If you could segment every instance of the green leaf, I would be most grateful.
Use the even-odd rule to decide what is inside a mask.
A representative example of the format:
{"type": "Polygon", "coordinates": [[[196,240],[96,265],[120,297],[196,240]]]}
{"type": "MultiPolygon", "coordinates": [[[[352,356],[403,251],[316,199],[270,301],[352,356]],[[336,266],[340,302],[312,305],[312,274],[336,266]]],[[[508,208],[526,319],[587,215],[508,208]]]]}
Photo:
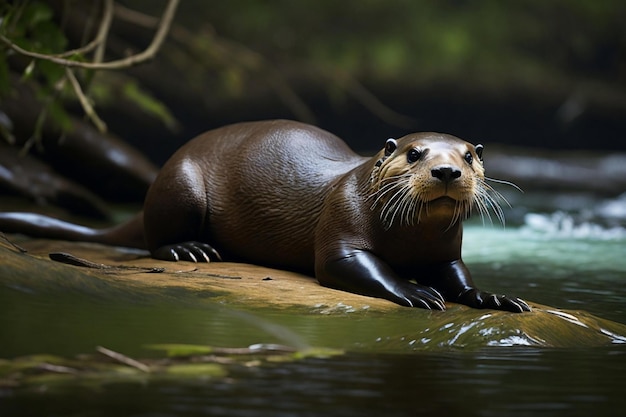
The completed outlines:
{"type": "Polygon", "coordinates": [[[36,60],[32,60],[24,70],[22,74],[21,81],[25,81],[31,78],[36,67],[36,60]]]}
{"type": "Polygon", "coordinates": [[[59,65],[52,62],[43,60],[38,60],[40,61],[36,61],[36,68],[39,74],[43,75],[46,80],[48,86],[52,87],[62,78],[65,76],[65,71],[63,67],[59,65]]]}
{"type": "Polygon", "coordinates": [[[228,374],[224,366],[212,363],[204,363],[196,364],[190,363],[192,364],[178,364],[169,366],[166,370],[167,374],[180,377],[223,377],[228,374]]]}
{"type": "Polygon", "coordinates": [[[54,123],[58,125],[63,132],[70,132],[73,128],[73,124],[71,118],[65,109],[59,101],[52,101],[48,106],[48,115],[54,123]]]}
{"type": "Polygon", "coordinates": [[[122,94],[148,114],[156,117],[160,120],[171,130],[176,130],[178,127],[178,123],[175,118],[163,102],[160,101],[150,94],[149,92],[142,90],[136,82],[130,81],[125,84],[122,90],[122,94]]]}
{"type": "Polygon", "coordinates": [[[151,345],[145,346],[150,349],[157,350],[161,350],[165,351],[168,357],[181,357],[197,355],[204,355],[209,354],[213,352],[213,348],[209,346],[202,345],[174,344],[153,344],[151,345]]]}
{"type": "Polygon", "coordinates": [[[26,22],[26,24],[29,29],[33,29],[42,22],[46,22],[50,21],[53,17],[53,12],[50,6],[41,2],[34,1],[28,4],[22,15],[22,21],[26,22]]]}
{"type": "Polygon", "coordinates": [[[68,43],[67,39],[64,34],[54,22],[42,22],[33,28],[32,37],[38,48],[41,52],[55,53],[59,53],[64,51],[68,43]]]}
{"type": "Polygon", "coordinates": [[[39,2],[29,2],[8,9],[0,7],[0,16],[2,16],[0,30],[17,45],[25,49],[42,53],[58,53],[63,52],[68,44],[67,38],[57,23],[53,19],[54,15],[52,9],[46,4],[39,2]],[[1,12],[6,9],[6,13],[1,12]]]}

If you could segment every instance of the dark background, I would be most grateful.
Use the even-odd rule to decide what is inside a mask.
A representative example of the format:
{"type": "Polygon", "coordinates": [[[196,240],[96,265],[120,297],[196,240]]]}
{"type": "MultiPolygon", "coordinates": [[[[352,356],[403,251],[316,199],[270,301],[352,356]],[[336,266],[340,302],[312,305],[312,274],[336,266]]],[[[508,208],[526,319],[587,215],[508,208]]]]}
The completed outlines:
{"type": "MultiPolygon", "coordinates": [[[[172,133],[152,124],[130,125],[110,107],[107,120],[112,128],[160,161],[181,143],[201,131],[228,123],[269,118],[304,119],[336,133],[356,148],[368,151],[379,147],[384,139],[414,131],[438,131],[454,134],[470,141],[558,149],[625,150],[626,114],[626,29],[626,4],[619,1],[533,1],[516,2],[444,0],[396,1],[270,1],[238,0],[223,2],[187,0],[180,5],[176,23],[207,43],[211,58],[185,60],[175,54],[181,44],[173,38],[153,63],[130,71],[169,106],[182,128],[172,133]],[[362,100],[351,92],[345,77],[360,82],[387,107],[412,119],[409,123],[395,123],[368,109],[362,100]],[[279,75],[309,109],[308,118],[281,100],[268,79],[279,75]],[[262,64],[247,65],[244,50],[263,56],[262,64]]],[[[156,2],[133,2],[133,7],[160,13],[156,2]]],[[[137,44],[138,37],[118,24],[119,34],[137,44]]],[[[150,32],[142,33],[149,40],[150,32]]]]}
{"type": "MultiPolygon", "coordinates": [[[[0,191],[27,196],[32,201],[62,203],[65,195],[89,192],[113,200],[141,202],[159,166],[181,145],[202,131],[238,121],[284,118],[313,123],[340,136],[357,151],[368,155],[379,149],[386,139],[417,131],[436,131],[452,134],[473,143],[484,143],[490,158],[494,149],[512,156],[520,152],[535,159],[490,161],[489,173],[525,185],[547,180],[553,189],[579,187],[594,189],[605,183],[613,196],[623,192],[625,179],[619,162],[606,169],[601,157],[626,151],[626,3],[620,0],[526,0],[522,2],[443,0],[272,0],[234,0],[224,1],[182,0],[172,28],[157,56],[148,63],[117,71],[74,71],[108,129],[103,135],[90,128],[83,109],[70,89],[53,93],[65,70],[44,61],[27,59],[0,46],[0,82],[0,129],[9,118],[12,123],[13,147],[22,154],[19,161],[0,148],[0,167],[14,176],[0,179],[0,191]],[[36,165],[27,166],[25,152],[45,162],[54,171],[88,189],[66,192],[65,185],[54,189],[49,175],[36,165]],[[36,121],[46,104],[50,110],[40,139],[36,140],[36,121]],[[127,150],[116,137],[139,150],[125,161],[118,156],[127,150]],[[557,177],[541,168],[547,160],[558,160],[557,177]],[[145,154],[154,166],[143,160],[145,154]]],[[[0,32],[25,48],[53,55],[80,46],[94,37],[103,13],[101,1],[54,0],[24,2],[26,13],[10,15],[0,32]]],[[[115,15],[107,38],[104,62],[139,53],[150,44],[167,1],[137,0],[116,2],[115,15]]],[[[12,10],[10,6],[0,4],[0,10],[12,10]]]]}

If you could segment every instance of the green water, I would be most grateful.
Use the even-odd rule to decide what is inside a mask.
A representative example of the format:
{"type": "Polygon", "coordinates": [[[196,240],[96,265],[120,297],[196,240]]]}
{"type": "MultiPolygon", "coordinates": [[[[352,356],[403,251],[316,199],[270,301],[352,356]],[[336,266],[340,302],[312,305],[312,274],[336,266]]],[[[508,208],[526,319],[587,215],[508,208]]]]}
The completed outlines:
{"type": "MultiPolygon", "coordinates": [[[[95,388],[69,384],[59,389],[12,389],[0,384],[0,416],[324,416],[404,415],[551,416],[626,415],[626,346],[618,344],[599,348],[540,349],[527,347],[453,348],[426,351],[410,350],[389,355],[376,348],[382,336],[404,334],[415,314],[409,309],[391,317],[384,314],[338,307],[331,318],[321,312],[272,310],[242,311],[212,301],[210,294],[173,290],[148,295],[107,288],[73,289],[15,285],[0,282],[0,357],[8,358],[37,353],[49,353],[68,357],[93,350],[99,345],[133,356],[144,357],[153,354],[143,346],[158,343],[205,344],[219,346],[245,346],[255,343],[303,344],[346,349],[347,355],[254,367],[235,367],[226,379],[189,378],[185,380],[113,383],[95,388]]],[[[474,222],[466,227],[464,256],[480,287],[560,308],[584,310],[606,319],[626,324],[626,238],[607,235],[562,236],[516,227],[483,227],[474,222]]]]}

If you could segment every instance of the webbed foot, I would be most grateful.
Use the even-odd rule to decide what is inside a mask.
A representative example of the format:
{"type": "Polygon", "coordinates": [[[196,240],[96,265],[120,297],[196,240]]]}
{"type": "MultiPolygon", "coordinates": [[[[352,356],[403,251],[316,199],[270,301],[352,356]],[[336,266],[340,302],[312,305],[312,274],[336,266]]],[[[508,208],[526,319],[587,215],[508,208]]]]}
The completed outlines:
{"type": "Polygon", "coordinates": [[[470,289],[459,295],[457,302],[474,308],[483,309],[491,309],[507,311],[517,313],[527,312],[531,311],[530,306],[523,300],[515,297],[511,298],[504,295],[500,295],[481,291],[477,289],[470,289]]]}
{"type": "Polygon", "coordinates": [[[205,243],[194,241],[189,241],[163,246],[152,252],[152,257],[156,259],[171,261],[179,261],[179,260],[195,262],[202,262],[221,261],[222,259],[219,253],[211,246],[205,243]]]}

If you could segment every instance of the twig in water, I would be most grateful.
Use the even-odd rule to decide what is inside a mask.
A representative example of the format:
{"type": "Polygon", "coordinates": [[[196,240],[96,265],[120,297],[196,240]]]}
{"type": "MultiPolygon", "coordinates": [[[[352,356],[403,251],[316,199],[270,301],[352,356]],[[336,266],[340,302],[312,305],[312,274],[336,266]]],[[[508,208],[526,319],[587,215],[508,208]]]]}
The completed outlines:
{"type": "Polygon", "coordinates": [[[65,366],[55,365],[47,363],[41,363],[38,367],[39,369],[44,370],[50,372],[62,374],[77,374],[80,372],[79,371],[73,368],[67,367],[65,366]]]}
{"type": "Polygon", "coordinates": [[[99,352],[108,357],[126,365],[140,370],[147,373],[151,372],[150,368],[146,365],[136,360],[117,352],[108,349],[101,346],[96,347],[96,349],[99,352]]]}

